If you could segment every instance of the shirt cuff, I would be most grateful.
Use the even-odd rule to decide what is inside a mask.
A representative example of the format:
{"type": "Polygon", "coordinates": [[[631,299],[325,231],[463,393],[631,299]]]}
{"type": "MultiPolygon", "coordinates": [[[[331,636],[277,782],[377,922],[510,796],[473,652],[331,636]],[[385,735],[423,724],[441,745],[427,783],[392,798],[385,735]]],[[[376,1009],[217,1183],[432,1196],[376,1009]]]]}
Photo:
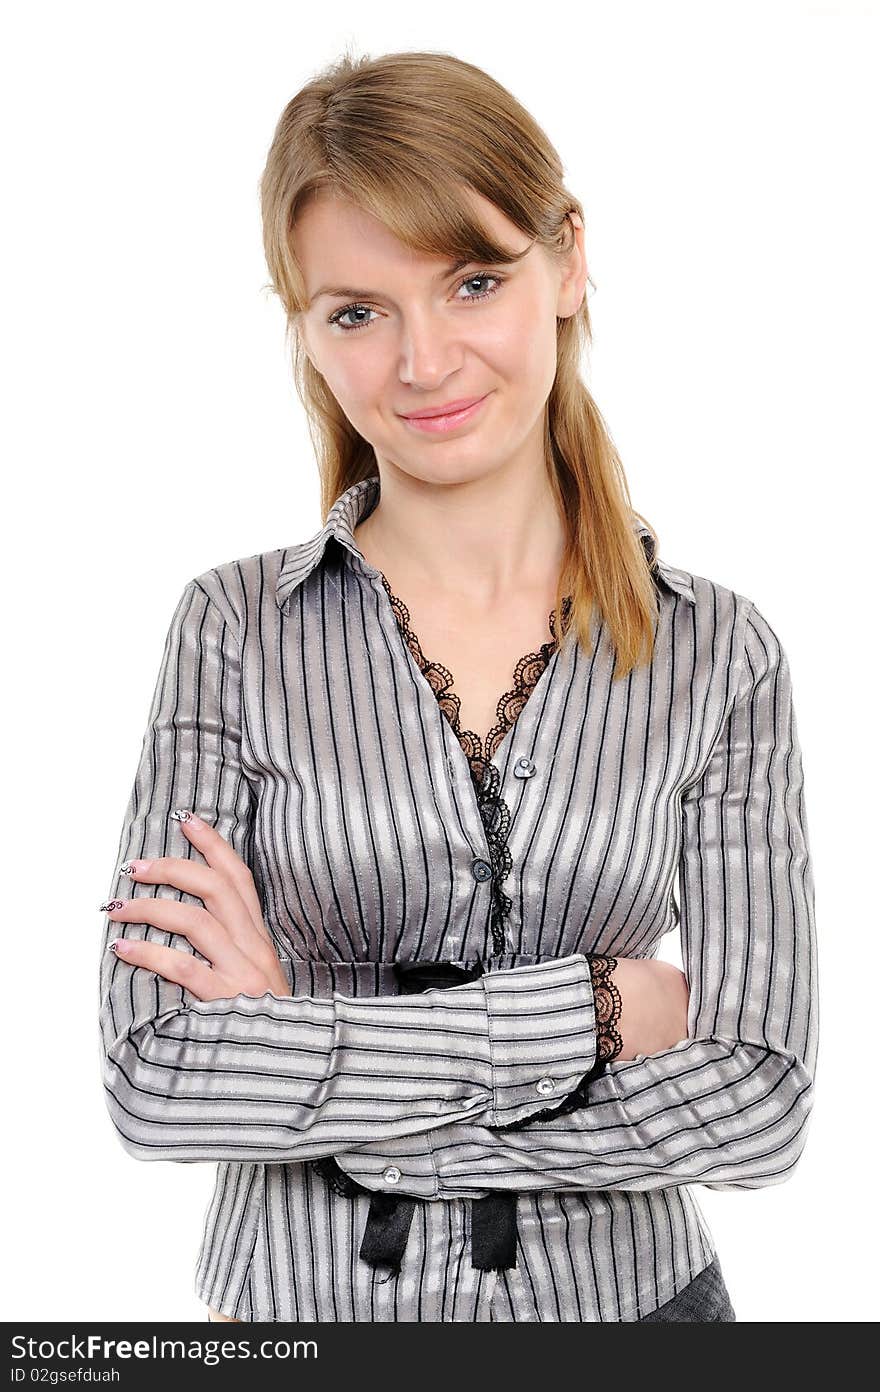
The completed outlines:
{"type": "Polygon", "coordinates": [[[370,1191],[414,1197],[425,1200],[437,1199],[440,1195],[440,1184],[429,1134],[419,1133],[408,1137],[398,1138],[372,1150],[361,1149],[338,1154],[334,1157],[338,1166],[349,1176],[370,1191]]]}
{"type": "MultiPolygon", "coordinates": [[[[566,1098],[595,1064],[597,1053],[596,1011],[589,960],[581,954],[505,971],[488,972],[479,978],[485,992],[491,1073],[491,1099],[480,1124],[493,1127],[527,1118],[566,1098]]],[[[370,1190],[434,1200],[442,1196],[430,1130],[335,1155],[341,1170],[370,1190]]],[[[443,1136],[454,1135],[455,1121],[444,1123],[443,1136]]]]}
{"type": "Polygon", "coordinates": [[[560,959],[550,960],[510,971],[489,972],[480,978],[486,991],[493,1097],[485,1125],[498,1126],[525,1119],[549,1105],[562,1102],[595,1064],[597,1053],[596,1009],[589,961],[582,953],[560,959]]]}

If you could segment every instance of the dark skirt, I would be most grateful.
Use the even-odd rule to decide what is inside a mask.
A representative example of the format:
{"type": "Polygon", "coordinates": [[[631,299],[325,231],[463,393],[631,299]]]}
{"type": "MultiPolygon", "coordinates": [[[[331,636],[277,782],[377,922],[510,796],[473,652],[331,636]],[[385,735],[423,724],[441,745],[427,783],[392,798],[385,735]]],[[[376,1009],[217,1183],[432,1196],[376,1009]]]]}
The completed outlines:
{"type": "Polygon", "coordinates": [[[643,1317],[643,1321],[698,1322],[736,1322],[736,1315],[716,1256],[692,1281],[667,1302],[643,1317]]]}

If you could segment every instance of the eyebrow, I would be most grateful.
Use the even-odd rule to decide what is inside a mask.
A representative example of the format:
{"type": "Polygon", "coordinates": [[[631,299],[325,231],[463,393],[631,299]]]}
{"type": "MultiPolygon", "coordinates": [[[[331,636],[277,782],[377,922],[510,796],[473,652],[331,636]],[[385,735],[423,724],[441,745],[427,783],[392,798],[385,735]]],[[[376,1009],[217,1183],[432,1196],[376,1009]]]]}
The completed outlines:
{"type": "MultiPolygon", "coordinates": [[[[341,287],[323,286],[312,295],[308,302],[309,309],[321,296],[355,298],[381,298],[381,292],[365,289],[360,289],[349,287],[341,287]]],[[[438,282],[454,274],[470,264],[477,264],[470,258],[459,258],[450,263],[438,273],[434,280],[438,282]]]]}

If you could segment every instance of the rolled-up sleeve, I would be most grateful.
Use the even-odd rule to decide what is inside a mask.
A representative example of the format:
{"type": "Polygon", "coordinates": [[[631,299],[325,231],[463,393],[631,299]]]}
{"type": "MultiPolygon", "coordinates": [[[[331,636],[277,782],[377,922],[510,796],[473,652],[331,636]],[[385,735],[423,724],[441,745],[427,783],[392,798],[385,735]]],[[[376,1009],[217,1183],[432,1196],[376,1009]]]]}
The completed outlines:
{"type": "Polygon", "coordinates": [[[656,1189],[696,1182],[721,1191],[779,1184],[789,1178],[804,1148],[814,1097],[819,1027],[813,878],[804,799],[803,772],[788,660],[775,632],[751,601],[728,710],[704,767],[681,795],[679,879],[682,957],[689,986],[688,1037],[662,1052],[613,1063],[589,1084],[587,1106],[507,1132],[482,1118],[433,1129],[430,1134],[336,1158],[343,1170],[369,1188],[382,1188],[382,1166],[392,1159],[403,1175],[396,1188],[426,1198],[479,1197],[494,1190],[656,1189]]]}
{"type": "MultiPolygon", "coordinates": [[[[587,959],[578,954],[418,995],[381,997],[248,996],[202,1001],[151,970],[125,962],[106,947],[116,935],[144,939],[193,953],[185,936],[105,917],[99,977],[99,1019],[103,1083],[110,1116],[124,1148],[138,1159],[285,1162],[319,1157],[469,1119],[502,1124],[524,1119],[572,1089],[595,1062],[596,1040],[592,984],[587,959]]],[[[186,585],[169,627],[139,762],[119,841],[117,867],[130,857],[192,857],[193,849],[170,813],[187,807],[212,824],[249,865],[253,859],[254,796],[242,764],[241,660],[234,612],[219,592],[209,592],[210,572],[186,585]]],[[[201,902],[174,887],[131,883],[116,870],[108,897],[168,897],[190,903],[201,902]]]]}

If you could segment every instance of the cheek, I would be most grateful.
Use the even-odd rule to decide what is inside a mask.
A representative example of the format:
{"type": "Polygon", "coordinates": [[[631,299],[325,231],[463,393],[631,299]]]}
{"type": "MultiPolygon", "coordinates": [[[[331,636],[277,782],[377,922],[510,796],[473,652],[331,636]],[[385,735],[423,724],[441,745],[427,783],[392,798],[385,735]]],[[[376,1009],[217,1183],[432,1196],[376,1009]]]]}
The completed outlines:
{"type": "Polygon", "coordinates": [[[525,360],[525,370],[531,380],[539,385],[543,383],[548,371],[555,376],[557,357],[557,346],[555,316],[536,321],[533,332],[525,336],[524,350],[525,360]]]}
{"type": "Polygon", "coordinates": [[[548,324],[545,318],[535,317],[528,321],[531,327],[527,332],[523,327],[524,321],[520,318],[510,325],[494,326],[492,334],[483,340],[480,355],[500,385],[512,389],[506,407],[529,422],[549,393],[556,373],[557,357],[555,319],[552,315],[548,324]]]}
{"type": "Polygon", "coordinates": [[[353,352],[340,354],[328,367],[324,375],[330,390],[343,407],[349,408],[353,411],[368,410],[374,402],[384,379],[375,355],[353,352]]]}
{"type": "Polygon", "coordinates": [[[504,380],[521,384],[543,381],[548,361],[555,373],[556,353],[555,317],[537,295],[509,302],[504,308],[504,313],[494,316],[491,327],[481,337],[484,356],[504,380]]]}

